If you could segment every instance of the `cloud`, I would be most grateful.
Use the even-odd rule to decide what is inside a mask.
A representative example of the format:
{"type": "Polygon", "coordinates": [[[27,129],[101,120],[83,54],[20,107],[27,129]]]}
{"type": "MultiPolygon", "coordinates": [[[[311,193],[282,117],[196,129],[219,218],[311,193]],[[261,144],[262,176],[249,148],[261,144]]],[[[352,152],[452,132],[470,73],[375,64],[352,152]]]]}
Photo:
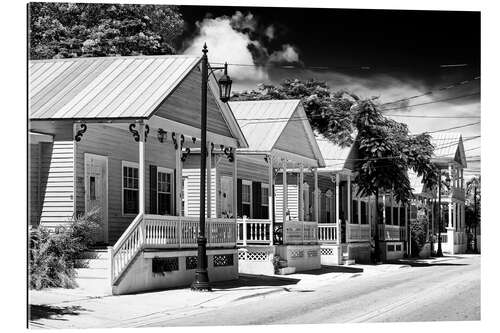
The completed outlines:
{"type": "Polygon", "coordinates": [[[299,55],[295,47],[294,47],[289,44],[286,44],[282,46],[282,50],[273,52],[270,56],[269,59],[270,62],[276,63],[289,62],[287,63],[299,62],[299,55]]]}
{"type": "MultiPolygon", "coordinates": [[[[198,23],[199,31],[198,35],[189,43],[189,45],[183,53],[188,54],[200,55],[205,42],[209,51],[208,55],[210,63],[221,63],[226,62],[236,64],[253,64],[254,62],[252,54],[249,49],[249,45],[256,45],[257,42],[251,40],[247,33],[237,31],[232,27],[230,18],[222,17],[223,18],[205,19],[200,23],[198,23]]],[[[230,75],[233,79],[263,81],[267,81],[269,78],[267,73],[263,67],[245,66],[230,66],[230,75]]],[[[249,22],[244,23],[241,18],[238,24],[244,24],[249,27],[249,22]]]]}
{"type": "Polygon", "coordinates": [[[256,16],[249,12],[245,14],[237,10],[232,16],[223,16],[215,18],[208,17],[196,23],[198,32],[195,37],[186,43],[187,46],[183,52],[185,54],[201,55],[201,51],[205,42],[207,44],[209,61],[213,64],[228,62],[230,75],[235,83],[234,89],[254,86],[258,83],[270,81],[269,74],[269,64],[274,63],[295,63],[300,62],[299,52],[296,47],[288,43],[280,45],[276,48],[271,48],[271,40],[276,45],[276,37],[274,25],[265,26],[261,24],[256,16]]]}

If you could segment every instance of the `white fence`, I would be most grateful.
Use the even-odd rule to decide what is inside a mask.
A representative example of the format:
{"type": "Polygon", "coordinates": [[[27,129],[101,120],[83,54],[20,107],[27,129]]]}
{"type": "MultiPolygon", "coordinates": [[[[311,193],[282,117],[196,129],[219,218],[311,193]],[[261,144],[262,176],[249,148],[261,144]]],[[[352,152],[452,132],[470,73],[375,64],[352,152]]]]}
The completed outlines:
{"type": "MultiPolygon", "coordinates": [[[[125,270],[136,254],[143,248],[196,248],[199,231],[199,219],[195,217],[163,216],[156,215],[138,215],[123,234],[113,247],[112,258],[112,278],[114,282],[125,270]]],[[[219,247],[232,248],[236,246],[236,223],[235,219],[217,219],[207,218],[205,224],[205,232],[208,247],[219,247]]]]}
{"type": "Polygon", "coordinates": [[[318,240],[322,243],[336,243],[337,241],[337,224],[333,223],[319,223],[318,226],[318,240]]]}
{"type": "Polygon", "coordinates": [[[247,243],[258,244],[263,244],[272,245],[273,241],[272,236],[272,221],[265,219],[250,219],[244,218],[237,220],[238,226],[238,244],[246,245],[247,243]]]}

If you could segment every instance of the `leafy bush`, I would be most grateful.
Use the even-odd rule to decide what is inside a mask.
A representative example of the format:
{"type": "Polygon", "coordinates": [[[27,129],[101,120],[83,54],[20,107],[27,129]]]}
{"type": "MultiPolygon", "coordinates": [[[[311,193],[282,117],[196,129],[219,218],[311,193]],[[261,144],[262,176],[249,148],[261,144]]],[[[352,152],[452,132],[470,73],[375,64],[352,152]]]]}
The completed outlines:
{"type": "Polygon", "coordinates": [[[427,240],[428,220],[426,211],[423,206],[418,207],[417,219],[412,221],[410,225],[411,239],[412,244],[411,245],[412,253],[410,254],[414,257],[418,257],[420,252],[426,244],[427,240]]]}
{"type": "Polygon", "coordinates": [[[67,227],[61,227],[54,231],[50,231],[42,227],[37,228],[29,231],[29,280],[30,288],[34,289],[38,289],[54,287],[73,288],[77,286],[75,279],[76,275],[75,268],[75,261],[81,253],[87,250],[93,244],[92,235],[101,227],[97,221],[97,210],[92,212],[75,217],[67,227]]]}

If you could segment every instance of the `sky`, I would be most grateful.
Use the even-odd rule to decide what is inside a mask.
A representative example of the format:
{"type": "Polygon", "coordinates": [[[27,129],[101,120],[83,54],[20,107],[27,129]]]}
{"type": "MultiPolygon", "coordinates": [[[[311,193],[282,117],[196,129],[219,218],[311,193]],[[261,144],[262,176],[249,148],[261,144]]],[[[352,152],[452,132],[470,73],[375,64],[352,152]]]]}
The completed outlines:
{"type": "MultiPolygon", "coordinates": [[[[417,95],[426,95],[385,106],[387,115],[407,124],[412,133],[428,132],[480,122],[480,12],[376,10],[313,8],[282,8],[203,6],[179,6],[186,24],[181,49],[185,54],[200,54],[203,43],[207,43],[209,60],[212,64],[229,62],[229,74],[233,80],[233,91],[256,89],[259,83],[278,83],[284,79],[313,79],[326,81],[333,90],[345,89],[364,97],[377,96],[382,104],[417,95]]],[[[469,161],[466,176],[477,174],[480,169],[480,136],[480,123],[448,131],[460,132],[464,138],[464,144],[469,161]]]]}

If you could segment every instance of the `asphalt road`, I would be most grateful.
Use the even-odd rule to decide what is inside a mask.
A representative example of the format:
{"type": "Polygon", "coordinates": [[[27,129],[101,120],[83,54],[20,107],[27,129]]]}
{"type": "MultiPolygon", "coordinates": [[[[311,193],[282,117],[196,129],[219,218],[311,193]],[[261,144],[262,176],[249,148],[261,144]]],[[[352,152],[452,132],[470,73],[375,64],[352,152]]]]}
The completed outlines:
{"type": "Polygon", "coordinates": [[[159,320],[153,323],[149,322],[148,326],[235,325],[288,324],[338,323],[349,322],[396,322],[480,320],[480,256],[462,256],[432,264],[417,265],[388,272],[375,276],[363,274],[353,274],[351,278],[316,287],[302,288],[291,288],[287,291],[267,295],[244,302],[225,305],[216,309],[170,320],[159,320]]]}

